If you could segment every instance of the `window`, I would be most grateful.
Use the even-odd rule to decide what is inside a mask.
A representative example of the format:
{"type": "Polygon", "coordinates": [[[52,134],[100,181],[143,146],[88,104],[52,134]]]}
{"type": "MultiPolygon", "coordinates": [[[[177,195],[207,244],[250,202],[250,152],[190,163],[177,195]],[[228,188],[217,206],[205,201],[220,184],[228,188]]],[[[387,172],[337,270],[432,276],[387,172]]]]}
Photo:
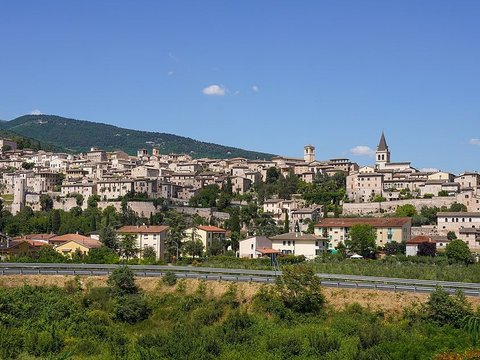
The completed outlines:
{"type": "Polygon", "coordinates": [[[318,248],[319,244],[318,246],[318,241],[316,241],[315,243],[315,247],[316,245],[318,248]]]}
{"type": "Polygon", "coordinates": [[[254,244],[251,244],[251,250],[253,250],[254,246],[254,244]]]}
{"type": "Polygon", "coordinates": [[[295,241],[293,241],[293,246],[295,246],[295,241]]]}
{"type": "Polygon", "coordinates": [[[287,245],[286,244],[286,241],[283,241],[283,246],[287,245]]]}
{"type": "Polygon", "coordinates": [[[288,246],[291,246],[291,241],[288,241],[288,246]]]}

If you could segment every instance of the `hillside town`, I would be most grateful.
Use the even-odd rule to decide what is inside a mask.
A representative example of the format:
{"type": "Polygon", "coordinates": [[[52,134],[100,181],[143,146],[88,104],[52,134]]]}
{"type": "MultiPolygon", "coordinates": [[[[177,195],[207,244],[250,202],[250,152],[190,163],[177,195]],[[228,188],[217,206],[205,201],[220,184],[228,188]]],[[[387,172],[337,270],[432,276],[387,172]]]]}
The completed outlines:
{"type": "MultiPolygon", "coordinates": [[[[278,156],[268,160],[194,158],[187,154],[161,154],[158,147],[139,149],[134,157],[122,151],[107,152],[93,146],[87,153],[71,154],[19,149],[13,140],[0,139],[2,153],[0,161],[2,202],[4,210],[16,215],[28,208],[35,212],[45,210],[45,200],[51,209],[67,212],[77,209],[86,210],[92,202],[101,210],[112,206],[117,212],[126,207],[139,218],[148,220],[114,229],[119,236],[130,234],[136,238],[137,256],[141,257],[144,247],[154,248],[156,259],[164,259],[169,228],[166,224],[156,224],[151,219],[166,209],[173,209],[188,216],[195,216],[203,219],[204,224],[188,227],[183,234],[183,240],[198,239],[206,252],[214,240],[224,243],[231,235],[231,231],[222,227],[230,218],[230,214],[219,207],[217,202],[202,204],[195,200],[207,189],[227,189],[230,194],[229,205],[241,209],[253,202],[281,231],[265,236],[243,224],[238,246],[225,245],[225,249],[235,252],[237,257],[256,258],[270,254],[303,255],[309,260],[328,252],[335,252],[349,240],[349,230],[356,224],[369,224],[376,232],[375,242],[379,249],[392,242],[406,244],[406,255],[416,255],[420,243],[432,243],[440,252],[453,239],[463,239],[473,253],[480,253],[480,173],[466,172],[457,175],[444,171],[424,171],[416,169],[409,161],[393,162],[386,138],[382,132],[375,156],[375,164],[360,166],[346,158],[317,160],[314,145],[305,145],[303,159],[278,156]],[[319,201],[297,193],[259,195],[259,185],[267,183],[272,172],[277,179],[294,179],[298,187],[307,187],[322,179],[344,178],[342,197],[319,201]],[[424,224],[416,223],[413,215],[429,208],[438,209],[434,223],[424,224]],[[413,212],[404,216],[391,216],[408,205],[413,212]]],[[[31,234],[25,233],[10,235],[4,231],[0,253],[3,259],[22,251],[34,251],[47,243],[66,256],[78,250],[85,254],[91,249],[101,247],[98,232],[65,234],[31,234]]]]}

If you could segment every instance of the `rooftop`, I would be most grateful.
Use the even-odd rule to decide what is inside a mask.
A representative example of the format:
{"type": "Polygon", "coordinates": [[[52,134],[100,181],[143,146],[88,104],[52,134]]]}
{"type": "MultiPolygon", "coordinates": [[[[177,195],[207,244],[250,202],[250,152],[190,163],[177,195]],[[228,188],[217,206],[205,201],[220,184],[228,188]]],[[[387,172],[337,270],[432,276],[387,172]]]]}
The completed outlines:
{"type": "Polygon", "coordinates": [[[320,221],[315,227],[350,227],[354,225],[362,224],[366,224],[371,225],[375,227],[400,227],[412,222],[411,221],[411,218],[405,217],[392,217],[390,218],[327,218],[320,221]]]}

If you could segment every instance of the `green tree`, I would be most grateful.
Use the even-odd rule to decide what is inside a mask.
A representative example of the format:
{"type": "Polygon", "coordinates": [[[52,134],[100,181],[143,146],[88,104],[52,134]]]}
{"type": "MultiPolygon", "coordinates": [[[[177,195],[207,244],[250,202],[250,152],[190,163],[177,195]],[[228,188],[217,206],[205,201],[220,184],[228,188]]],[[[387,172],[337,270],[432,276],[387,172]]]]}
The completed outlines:
{"type": "Polygon", "coordinates": [[[289,233],[290,229],[290,220],[289,222],[288,212],[285,212],[285,218],[283,228],[283,233],[289,233]]]}
{"type": "Polygon", "coordinates": [[[453,295],[451,295],[439,286],[430,296],[425,308],[425,316],[428,320],[436,323],[440,325],[451,325],[458,328],[462,326],[464,321],[465,317],[472,314],[470,306],[463,293],[459,291],[453,295]]]}
{"type": "Polygon", "coordinates": [[[451,241],[452,240],[458,239],[457,238],[456,233],[453,231],[449,231],[447,234],[447,239],[451,241]]]}
{"type": "Polygon", "coordinates": [[[113,228],[109,226],[105,226],[100,229],[99,236],[99,240],[107,247],[111,249],[116,252],[119,248],[119,241],[117,235],[117,234],[113,228]]]}
{"type": "Polygon", "coordinates": [[[325,298],[322,292],[320,278],[317,277],[311,268],[301,265],[284,267],[281,276],[277,277],[275,286],[277,294],[286,307],[298,313],[319,313],[322,309],[325,302],[325,298]]]}
{"type": "Polygon", "coordinates": [[[57,233],[60,228],[61,224],[61,220],[60,211],[58,210],[54,210],[52,211],[51,220],[51,228],[53,233],[57,233]]]}
{"type": "Polygon", "coordinates": [[[182,241],[186,236],[186,232],[187,226],[184,215],[173,210],[169,210],[165,215],[164,221],[169,227],[166,243],[167,252],[171,256],[180,254],[182,246],[182,241]]]}
{"type": "Polygon", "coordinates": [[[202,188],[197,195],[191,198],[188,205],[195,207],[215,207],[216,205],[217,198],[219,194],[220,190],[217,184],[211,184],[213,185],[208,185],[202,188]]]}
{"type": "Polygon", "coordinates": [[[53,199],[47,194],[42,194],[40,197],[40,202],[41,210],[44,211],[49,211],[53,209],[53,199]]]}
{"type": "Polygon", "coordinates": [[[133,270],[127,266],[121,266],[116,268],[108,278],[107,283],[113,296],[120,296],[133,294],[137,294],[139,291],[139,289],[135,282],[133,270]]]}
{"type": "Polygon", "coordinates": [[[374,227],[368,224],[356,224],[351,227],[349,234],[349,240],[346,240],[345,243],[349,250],[358,254],[364,257],[369,258],[374,256],[376,247],[376,231],[374,227]]]}
{"type": "Polygon", "coordinates": [[[87,206],[90,208],[96,208],[98,207],[98,203],[101,199],[99,195],[92,195],[88,197],[87,202],[87,206]]]}
{"type": "Polygon", "coordinates": [[[456,262],[459,262],[467,264],[474,264],[474,258],[471,252],[467,243],[460,239],[456,239],[447,244],[445,253],[449,260],[456,262]]]}
{"type": "Polygon", "coordinates": [[[391,241],[393,242],[389,242],[384,246],[384,250],[387,255],[404,255],[406,250],[406,244],[402,242],[403,243],[399,243],[395,241],[391,241]]]}
{"type": "Polygon", "coordinates": [[[417,214],[416,207],[411,204],[404,204],[406,205],[398,206],[395,213],[397,217],[412,217],[417,214]]]}
{"type": "Polygon", "coordinates": [[[85,259],[85,263],[96,264],[114,264],[119,262],[119,258],[116,252],[105,246],[98,248],[90,249],[86,258],[85,259]]]}
{"type": "Polygon", "coordinates": [[[156,254],[155,249],[151,246],[147,246],[143,248],[142,255],[143,259],[150,263],[154,263],[156,260],[156,254]]]}
{"type": "Polygon", "coordinates": [[[119,244],[119,248],[121,256],[127,260],[127,261],[132,258],[137,257],[139,250],[137,246],[136,239],[136,235],[134,234],[123,234],[120,238],[119,244]]]}
{"type": "Polygon", "coordinates": [[[423,242],[419,244],[418,243],[418,248],[417,255],[420,256],[427,256],[434,257],[436,254],[436,244],[433,242],[423,242]]]}
{"type": "Polygon", "coordinates": [[[197,256],[199,257],[202,255],[204,246],[203,245],[202,241],[197,239],[191,239],[193,240],[186,241],[184,244],[184,251],[194,259],[196,255],[197,256]]]}
{"type": "Polygon", "coordinates": [[[279,179],[280,175],[280,174],[277,168],[275,167],[271,167],[267,169],[266,177],[265,181],[267,184],[271,184],[275,182],[279,179]]]}
{"type": "Polygon", "coordinates": [[[450,207],[450,212],[467,212],[467,208],[466,205],[458,203],[453,203],[450,207]]]}

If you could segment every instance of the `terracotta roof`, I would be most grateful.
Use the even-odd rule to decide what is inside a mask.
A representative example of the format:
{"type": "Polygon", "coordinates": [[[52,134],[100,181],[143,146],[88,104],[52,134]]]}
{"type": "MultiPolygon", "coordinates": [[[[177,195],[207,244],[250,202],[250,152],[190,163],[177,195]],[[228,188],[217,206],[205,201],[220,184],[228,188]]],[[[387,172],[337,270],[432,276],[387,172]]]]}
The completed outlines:
{"type": "Polygon", "coordinates": [[[215,226],[198,226],[197,229],[209,232],[226,232],[226,230],[215,226]]]}
{"type": "Polygon", "coordinates": [[[103,244],[99,241],[95,239],[90,238],[86,238],[84,239],[80,239],[68,241],[61,245],[62,246],[70,242],[73,242],[79,245],[86,247],[90,249],[95,248],[100,248],[102,245],[103,244]]]}
{"type": "Polygon", "coordinates": [[[256,251],[260,253],[265,255],[268,254],[279,254],[280,252],[281,251],[270,248],[256,248],[256,251]]]}
{"type": "Polygon", "coordinates": [[[48,240],[57,236],[58,235],[51,233],[47,233],[49,234],[29,234],[24,236],[23,238],[27,239],[40,240],[48,240]]]}
{"type": "Polygon", "coordinates": [[[137,233],[146,234],[156,234],[167,231],[170,228],[167,226],[152,225],[154,226],[141,225],[143,226],[124,226],[118,229],[117,231],[118,233],[122,233],[139,234],[137,233]]]}
{"type": "Polygon", "coordinates": [[[295,232],[290,232],[292,233],[288,233],[270,237],[271,240],[321,240],[326,240],[319,236],[311,234],[306,234],[295,232]]]}
{"type": "Polygon", "coordinates": [[[408,241],[405,243],[409,244],[413,244],[428,243],[435,243],[436,241],[432,239],[432,238],[428,236],[421,235],[412,238],[408,241]]]}
{"type": "Polygon", "coordinates": [[[90,237],[88,237],[78,234],[63,234],[65,235],[57,236],[53,237],[49,239],[50,241],[55,242],[59,242],[76,241],[90,239],[90,237]]]}
{"type": "Polygon", "coordinates": [[[323,219],[314,227],[350,227],[354,225],[361,224],[367,224],[371,225],[375,227],[400,227],[410,222],[411,222],[411,218],[403,217],[389,217],[387,218],[331,218],[323,219]]]}

